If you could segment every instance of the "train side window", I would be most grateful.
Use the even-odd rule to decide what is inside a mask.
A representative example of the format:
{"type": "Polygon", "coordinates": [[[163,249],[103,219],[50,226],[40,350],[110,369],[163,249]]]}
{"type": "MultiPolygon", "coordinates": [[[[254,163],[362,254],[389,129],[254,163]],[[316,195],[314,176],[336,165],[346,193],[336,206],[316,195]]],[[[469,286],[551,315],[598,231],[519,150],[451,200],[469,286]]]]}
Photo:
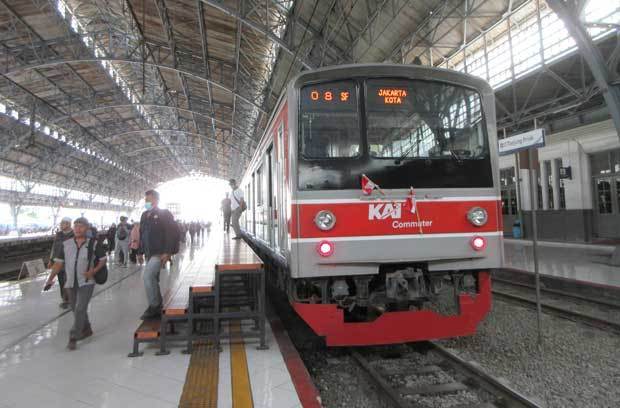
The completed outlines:
{"type": "Polygon", "coordinates": [[[259,206],[263,205],[263,173],[262,171],[263,167],[262,164],[256,172],[256,205],[259,206]]]}
{"type": "Polygon", "coordinates": [[[272,168],[272,163],[273,149],[274,148],[270,147],[267,153],[267,175],[268,173],[267,181],[268,191],[267,198],[269,207],[274,207],[275,204],[273,198],[274,192],[272,168]]]}
{"type": "Polygon", "coordinates": [[[339,81],[312,85],[303,87],[301,91],[300,110],[300,150],[303,157],[309,159],[322,159],[344,157],[355,157],[360,155],[360,148],[361,140],[358,107],[357,87],[355,81],[339,81]]]}

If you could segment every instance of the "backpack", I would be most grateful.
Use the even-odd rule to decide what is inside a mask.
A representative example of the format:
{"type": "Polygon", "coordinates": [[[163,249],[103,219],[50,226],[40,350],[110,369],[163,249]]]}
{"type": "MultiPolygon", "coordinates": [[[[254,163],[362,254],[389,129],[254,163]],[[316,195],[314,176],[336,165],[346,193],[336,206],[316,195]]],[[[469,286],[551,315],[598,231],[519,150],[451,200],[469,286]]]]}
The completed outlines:
{"type": "MultiPolygon", "coordinates": [[[[105,284],[107,280],[108,276],[108,269],[106,264],[94,275],[94,280],[96,284],[105,284]]],[[[90,239],[87,248],[88,262],[89,268],[94,255],[94,248],[95,242],[99,243],[94,239],[90,239]]]]}
{"type": "Polygon", "coordinates": [[[121,224],[122,225],[119,225],[117,233],[117,236],[119,240],[124,240],[126,239],[128,235],[127,230],[125,226],[121,224]]]}

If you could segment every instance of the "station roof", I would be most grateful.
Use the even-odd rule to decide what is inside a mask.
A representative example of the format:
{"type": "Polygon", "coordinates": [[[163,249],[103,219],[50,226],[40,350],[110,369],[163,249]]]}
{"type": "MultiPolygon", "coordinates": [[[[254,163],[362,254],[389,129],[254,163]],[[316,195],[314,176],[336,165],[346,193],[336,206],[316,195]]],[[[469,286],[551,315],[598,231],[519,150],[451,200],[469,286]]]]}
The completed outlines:
{"type": "MultiPolygon", "coordinates": [[[[207,175],[224,178],[240,175],[258,143],[274,105],[287,82],[299,71],[341,63],[390,61],[410,63],[417,58],[420,63],[455,68],[457,52],[525,4],[537,1],[511,0],[392,0],[374,1],[352,0],[112,0],[0,0],[0,81],[1,173],[28,183],[42,183],[127,200],[137,200],[145,189],[184,175],[207,175]]],[[[511,107],[516,97],[529,101],[540,97],[522,89],[508,92],[502,105],[511,107]]],[[[513,109],[504,107],[505,126],[518,126],[513,109]]],[[[568,77],[581,68],[578,60],[568,70],[568,77]]],[[[615,43],[609,43],[607,55],[612,55],[615,43]]],[[[592,83],[592,77],[577,79],[592,83]]]]}

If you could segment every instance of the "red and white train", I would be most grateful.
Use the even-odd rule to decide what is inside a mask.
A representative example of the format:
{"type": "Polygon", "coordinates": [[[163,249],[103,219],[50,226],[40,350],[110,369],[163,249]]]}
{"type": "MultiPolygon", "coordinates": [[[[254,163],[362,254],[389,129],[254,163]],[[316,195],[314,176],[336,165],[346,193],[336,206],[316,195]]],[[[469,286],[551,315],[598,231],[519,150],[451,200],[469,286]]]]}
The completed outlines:
{"type": "Polygon", "coordinates": [[[462,73],[418,66],[368,64],[331,67],[302,73],[289,83],[279,102],[241,183],[248,206],[243,222],[246,238],[267,262],[269,280],[287,293],[295,312],[330,346],[390,344],[473,334],[491,307],[490,270],[502,266],[503,252],[494,97],[492,89],[485,81],[462,73]]]}

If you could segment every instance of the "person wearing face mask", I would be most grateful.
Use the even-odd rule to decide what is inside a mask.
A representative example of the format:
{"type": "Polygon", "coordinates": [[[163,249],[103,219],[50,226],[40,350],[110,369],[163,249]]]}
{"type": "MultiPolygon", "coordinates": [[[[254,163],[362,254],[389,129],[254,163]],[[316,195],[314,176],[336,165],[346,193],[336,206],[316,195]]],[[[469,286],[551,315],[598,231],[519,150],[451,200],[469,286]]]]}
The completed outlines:
{"type": "Polygon", "coordinates": [[[159,283],[160,270],[168,262],[178,246],[179,235],[177,226],[171,213],[167,210],[159,208],[159,193],[155,190],[150,190],[145,193],[145,210],[142,214],[140,221],[140,245],[138,251],[138,259],[141,264],[146,257],[146,263],[143,277],[147,299],[149,306],[142,316],[143,320],[161,318],[162,298],[159,283]]]}

